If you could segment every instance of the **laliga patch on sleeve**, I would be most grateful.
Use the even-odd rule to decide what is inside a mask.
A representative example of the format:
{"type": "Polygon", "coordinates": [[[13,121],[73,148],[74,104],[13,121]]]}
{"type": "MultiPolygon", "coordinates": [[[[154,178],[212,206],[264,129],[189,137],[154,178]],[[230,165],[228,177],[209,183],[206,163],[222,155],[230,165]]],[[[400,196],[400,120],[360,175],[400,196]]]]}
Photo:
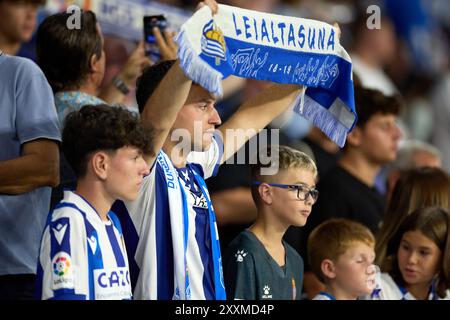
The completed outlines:
{"type": "Polygon", "coordinates": [[[73,267],[70,255],[65,252],[59,252],[53,257],[52,264],[52,270],[53,290],[61,289],[66,288],[71,289],[69,288],[74,288],[74,284],[73,267]]]}
{"type": "Polygon", "coordinates": [[[116,267],[118,268],[98,269],[94,270],[95,294],[95,300],[116,300],[131,299],[131,289],[129,273],[128,268],[124,267],[116,267]]]}

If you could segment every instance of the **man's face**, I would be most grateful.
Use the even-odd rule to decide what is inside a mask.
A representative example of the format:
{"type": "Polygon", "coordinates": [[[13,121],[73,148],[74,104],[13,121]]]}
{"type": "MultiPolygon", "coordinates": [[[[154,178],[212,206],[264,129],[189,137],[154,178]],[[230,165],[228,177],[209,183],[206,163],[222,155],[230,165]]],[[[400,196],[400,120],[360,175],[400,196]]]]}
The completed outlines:
{"type": "Polygon", "coordinates": [[[186,102],[178,114],[177,118],[172,128],[172,132],[173,138],[181,134],[184,139],[190,139],[190,146],[191,150],[200,151],[204,151],[208,149],[212,141],[212,139],[215,129],[215,127],[221,124],[221,119],[214,106],[215,100],[213,96],[209,92],[198,85],[194,84],[191,88],[186,102]],[[177,129],[182,129],[178,133],[177,129]],[[184,136],[188,134],[188,138],[184,136]]]}
{"type": "Polygon", "coordinates": [[[362,128],[358,128],[361,132],[360,142],[359,146],[366,157],[370,162],[378,164],[384,164],[392,161],[396,159],[398,144],[398,142],[402,135],[400,130],[396,123],[397,116],[390,114],[375,114],[370,119],[362,128]]]}
{"type": "Polygon", "coordinates": [[[0,2],[0,33],[10,41],[17,42],[26,42],[30,40],[36,25],[36,20],[38,5],[19,0],[17,1],[4,0],[0,2]]]}

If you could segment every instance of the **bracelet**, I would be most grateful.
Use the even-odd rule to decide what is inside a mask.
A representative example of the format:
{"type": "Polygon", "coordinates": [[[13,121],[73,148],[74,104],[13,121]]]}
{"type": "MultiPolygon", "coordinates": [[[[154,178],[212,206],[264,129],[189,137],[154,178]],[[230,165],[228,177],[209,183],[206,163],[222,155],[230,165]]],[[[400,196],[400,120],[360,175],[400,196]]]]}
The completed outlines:
{"type": "Polygon", "coordinates": [[[119,78],[120,77],[115,76],[112,80],[113,85],[122,93],[125,95],[127,95],[129,92],[130,91],[128,87],[124,82],[124,81],[119,78]]]}

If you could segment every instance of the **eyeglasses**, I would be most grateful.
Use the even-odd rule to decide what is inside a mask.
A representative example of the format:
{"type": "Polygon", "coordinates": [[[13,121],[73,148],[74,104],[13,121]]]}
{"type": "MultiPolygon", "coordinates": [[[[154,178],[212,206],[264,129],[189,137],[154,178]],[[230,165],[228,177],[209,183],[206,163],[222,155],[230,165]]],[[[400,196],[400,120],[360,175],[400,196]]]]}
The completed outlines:
{"type": "MultiPolygon", "coordinates": [[[[307,200],[310,195],[314,204],[317,200],[319,195],[319,191],[315,189],[311,189],[305,186],[301,185],[292,185],[282,184],[270,183],[266,183],[267,185],[280,188],[288,189],[297,190],[297,198],[302,201],[303,201],[307,200]]],[[[255,181],[254,180],[253,185],[260,185],[264,182],[255,181]]]]}

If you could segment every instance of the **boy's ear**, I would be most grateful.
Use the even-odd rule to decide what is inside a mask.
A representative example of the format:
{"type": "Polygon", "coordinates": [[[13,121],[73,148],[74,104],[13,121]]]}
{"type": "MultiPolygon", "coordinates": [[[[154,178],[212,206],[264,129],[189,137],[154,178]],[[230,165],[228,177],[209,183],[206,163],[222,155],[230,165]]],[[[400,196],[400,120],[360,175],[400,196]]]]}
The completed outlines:
{"type": "Polygon", "coordinates": [[[104,152],[101,151],[99,152],[94,153],[90,162],[92,166],[93,171],[99,179],[104,180],[106,180],[107,176],[108,163],[109,159],[108,155],[104,152]]]}
{"type": "Polygon", "coordinates": [[[272,193],[271,188],[267,183],[263,183],[258,186],[258,190],[260,197],[263,202],[264,203],[268,205],[272,204],[272,193]]]}
{"type": "Polygon", "coordinates": [[[332,260],[328,259],[324,259],[321,264],[321,270],[323,274],[326,278],[333,279],[336,277],[334,262],[332,260]]]}
{"type": "MultiPolygon", "coordinates": [[[[90,69],[92,73],[97,73],[99,72],[101,67],[100,65],[100,61],[102,57],[103,56],[98,57],[96,54],[93,54],[90,59],[90,69]]],[[[101,54],[103,55],[104,53],[102,50],[101,54]]]]}
{"type": "Polygon", "coordinates": [[[358,127],[360,126],[355,126],[353,130],[348,134],[347,139],[347,143],[352,146],[358,146],[361,144],[362,136],[362,128],[358,127]]]}

